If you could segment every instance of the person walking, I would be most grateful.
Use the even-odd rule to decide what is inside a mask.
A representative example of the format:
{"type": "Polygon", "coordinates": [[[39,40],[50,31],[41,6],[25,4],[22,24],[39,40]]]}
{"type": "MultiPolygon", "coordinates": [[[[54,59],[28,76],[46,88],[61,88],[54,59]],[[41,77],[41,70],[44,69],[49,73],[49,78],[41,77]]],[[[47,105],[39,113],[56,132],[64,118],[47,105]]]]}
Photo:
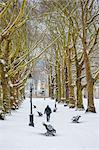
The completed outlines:
{"type": "Polygon", "coordinates": [[[52,112],[51,108],[50,108],[48,104],[44,111],[44,114],[46,114],[47,123],[48,122],[50,121],[50,115],[52,112]]]}

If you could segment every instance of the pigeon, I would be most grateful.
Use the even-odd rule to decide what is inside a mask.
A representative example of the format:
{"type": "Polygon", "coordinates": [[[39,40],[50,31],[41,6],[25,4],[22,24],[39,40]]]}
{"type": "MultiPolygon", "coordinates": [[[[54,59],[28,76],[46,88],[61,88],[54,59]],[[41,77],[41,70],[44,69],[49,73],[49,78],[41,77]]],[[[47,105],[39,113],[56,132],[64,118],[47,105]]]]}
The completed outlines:
{"type": "Polygon", "coordinates": [[[39,117],[40,115],[40,117],[44,115],[40,112],[38,111],[37,110],[39,117]]]}
{"type": "Polygon", "coordinates": [[[72,122],[75,123],[79,123],[79,118],[82,116],[78,115],[76,117],[75,115],[72,119],[72,122]]]}
{"type": "Polygon", "coordinates": [[[33,105],[34,108],[36,108],[36,105],[33,105]]]}
{"type": "Polygon", "coordinates": [[[56,112],[57,110],[57,108],[55,108],[54,107],[53,112],[56,112]]]}
{"type": "Polygon", "coordinates": [[[47,136],[55,136],[56,131],[53,127],[53,126],[49,124],[50,125],[48,125],[44,123],[43,124],[45,127],[47,131],[45,134],[47,136]]]}

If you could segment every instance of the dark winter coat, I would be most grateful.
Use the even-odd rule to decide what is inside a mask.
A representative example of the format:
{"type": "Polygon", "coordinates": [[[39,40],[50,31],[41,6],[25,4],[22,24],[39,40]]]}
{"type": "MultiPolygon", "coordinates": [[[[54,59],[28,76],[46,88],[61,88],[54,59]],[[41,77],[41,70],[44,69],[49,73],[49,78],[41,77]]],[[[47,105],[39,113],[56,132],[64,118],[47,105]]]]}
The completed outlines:
{"type": "Polygon", "coordinates": [[[45,109],[44,114],[49,115],[53,112],[52,111],[50,107],[49,108],[49,104],[45,109]]]}

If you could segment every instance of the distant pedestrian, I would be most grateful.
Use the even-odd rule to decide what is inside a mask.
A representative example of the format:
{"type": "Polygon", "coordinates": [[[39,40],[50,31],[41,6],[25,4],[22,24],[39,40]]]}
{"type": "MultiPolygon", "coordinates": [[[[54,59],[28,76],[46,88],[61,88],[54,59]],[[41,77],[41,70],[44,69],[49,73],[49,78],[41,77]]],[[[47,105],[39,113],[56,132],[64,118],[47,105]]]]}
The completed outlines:
{"type": "Polygon", "coordinates": [[[44,114],[46,114],[47,123],[48,122],[50,121],[50,115],[52,112],[51,108],[50,108],[48,104],[44,111],[44,114]]]}

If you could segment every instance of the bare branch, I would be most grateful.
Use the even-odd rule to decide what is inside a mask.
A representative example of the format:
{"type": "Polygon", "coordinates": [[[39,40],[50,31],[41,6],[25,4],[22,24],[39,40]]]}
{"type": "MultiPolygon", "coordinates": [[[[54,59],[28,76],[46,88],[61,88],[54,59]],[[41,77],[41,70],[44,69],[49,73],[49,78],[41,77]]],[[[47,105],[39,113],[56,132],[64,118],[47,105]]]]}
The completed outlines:
{"type": "Polygon", "coordinates": [[[98,15],[99,17],[99,14],[97,14],[93,16],[87,23],[87,25],[91,24],[98,15]]]}

